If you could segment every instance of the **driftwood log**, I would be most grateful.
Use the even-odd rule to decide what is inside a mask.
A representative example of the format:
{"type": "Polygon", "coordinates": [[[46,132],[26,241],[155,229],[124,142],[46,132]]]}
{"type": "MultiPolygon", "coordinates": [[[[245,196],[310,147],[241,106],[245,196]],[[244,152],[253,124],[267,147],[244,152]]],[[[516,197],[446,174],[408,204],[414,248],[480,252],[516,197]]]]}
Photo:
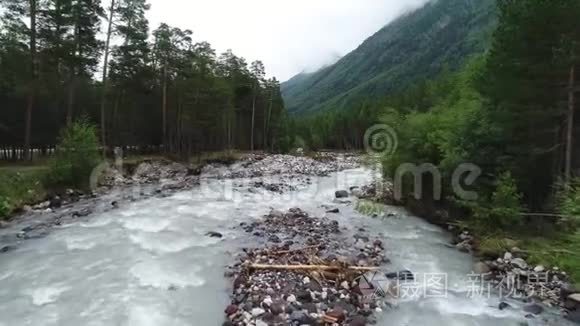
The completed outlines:
{"type": "Polygon", "coordinates": [[[278,265],[256,264],[252,264],[247,267],[251,270],[274,270],[297,271],[333,271],[337,272],[344,271],[350,271],[361,272],[376,271],[380,269],[377,267],[371,267],[349,266],[340,266],[318,265],[278,265]]]}

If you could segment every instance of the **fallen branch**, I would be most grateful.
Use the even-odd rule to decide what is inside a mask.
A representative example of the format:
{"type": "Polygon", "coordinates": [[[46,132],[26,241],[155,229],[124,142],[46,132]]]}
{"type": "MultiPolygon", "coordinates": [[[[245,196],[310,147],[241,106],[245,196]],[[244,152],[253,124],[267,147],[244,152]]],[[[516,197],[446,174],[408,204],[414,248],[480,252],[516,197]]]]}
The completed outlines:
{"type": "Polygon", "coordinates": [[[379,267],[370,267],[348,266],[339,266],[317,265],[273,265],[257,264],[249,265],[249,269],[260,270],[285,270],[290,271],[294,270],[303,271],[341,271],[345,270],[354,271],[362,271],[362,272],[379,270],[379,267]]]}
{"type": "Polygon", "coordinates": [[[529,217],[548,217],[555,218],[577,218],[577,216],[570,215],[566,215],[549,213],[520,213],[520,216],[529,217]]]}

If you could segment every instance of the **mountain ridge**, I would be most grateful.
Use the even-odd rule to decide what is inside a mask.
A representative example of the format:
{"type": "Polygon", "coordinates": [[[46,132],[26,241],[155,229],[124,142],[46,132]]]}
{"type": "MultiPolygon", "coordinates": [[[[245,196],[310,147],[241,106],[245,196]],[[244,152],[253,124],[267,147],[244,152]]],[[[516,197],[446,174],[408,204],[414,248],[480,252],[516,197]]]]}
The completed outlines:
{"type": "Polygon", "coordinates": [[[417,9],[403,14],[365,40],[356,49],[344,56],[334,64],[309,74],[298,74],[282,84],[282,93],[289,112],[294,114],[307,113],[323,110],[344,108],[366,99],[374,99],[403,88],[416,81],[438,74],[444,67],[457,68],[471,55],[483,52],[489,46],[491,33],[496,20],[495,0],[438,0],[429,2],[417,9]]]}

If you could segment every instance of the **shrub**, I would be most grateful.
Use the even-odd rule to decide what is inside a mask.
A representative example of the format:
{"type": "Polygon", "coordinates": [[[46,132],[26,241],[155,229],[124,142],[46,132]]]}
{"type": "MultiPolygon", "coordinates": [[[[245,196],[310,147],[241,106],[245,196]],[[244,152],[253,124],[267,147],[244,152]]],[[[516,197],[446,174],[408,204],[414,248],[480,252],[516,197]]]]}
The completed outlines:
{"type": "Polygon", "coordinates": [[[378,203],[366,200],[361,200],[356,203],[355,210],[364,215],[377,217],[381,216],[380,217],[384,216],[384,206],[378,203]]]}
{"type": "Polygon", "coordinates": [[[6,217],[10,213],[10,209],[9,204],[7,199],[3,197],[0,197],[0,218],[2,218],[6,217]]]}
{"type": "Polygon", "coordinates": [[[49,164],[49,172],[47,178],[49,185],[54,186],[69,187],[88,188],[90,181],[90,176],[94,168],[98,165],[100,156],[99,155],[96,127],[85,120],[80,120],[64,128],[61,132],[56,154],[49,164]]]}
{"type": "Polygon", "coordinates": [[[557,212],[565,217],[559,221],[559,226],[564,228],[567,231],[575,231],[580,224],[580,179],[575,179],[570,184],[562,186],[557,195],[557,212]]]}
{"type": "Polygon", "coordinates": [[[522,218],[522,204],[521,206],[522,195],[519,193],[514,179],[508,171],[500,175],[495,192],[491,196],[491,200],[474,206],[474,215],[480,225],[487,228],[494,229],[500,229],[504,230],[521,226],[522,218]]]}
{"type": "Polygon", "coordinates": [[[576,219],[580,218],[580,179],[576,179],[568,185],[564,186],[562,190],[559,192],[558,199],[558,211],[562,214],[576,219]]]}
{"type": "Polygon", "coordinates": [[[302,137],[298,136],[296,136],[294,142],[294,150],[301,149],[305,152],[308,150],[308,147],[306,142],[302,137]]]}

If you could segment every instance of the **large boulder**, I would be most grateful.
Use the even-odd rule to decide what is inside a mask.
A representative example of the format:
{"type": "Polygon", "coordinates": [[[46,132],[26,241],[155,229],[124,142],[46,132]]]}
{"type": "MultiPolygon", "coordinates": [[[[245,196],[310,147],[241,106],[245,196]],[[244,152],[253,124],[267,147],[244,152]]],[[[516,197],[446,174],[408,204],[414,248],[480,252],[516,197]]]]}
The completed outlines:
{"type": "Polygon", "coordinates": [[[349,195],[348,191],[344,190],[340,190],[335,192],[335,197],[338,198],[348,198],[349,196],[349,195]]]}

